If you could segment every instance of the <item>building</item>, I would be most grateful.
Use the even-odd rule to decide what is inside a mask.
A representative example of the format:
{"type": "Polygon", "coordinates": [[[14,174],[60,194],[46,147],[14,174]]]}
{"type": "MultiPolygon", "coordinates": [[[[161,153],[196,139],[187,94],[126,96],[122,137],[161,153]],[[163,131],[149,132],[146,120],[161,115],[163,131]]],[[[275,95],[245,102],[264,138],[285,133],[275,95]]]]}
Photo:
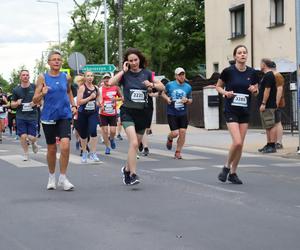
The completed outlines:
{"type": "Polygon", "coordinates": [[[296,39],[295,0],[205,0],[205,21],[206,43],[206,75],[209,79],[213,72],[219,72],[229,65],[229,61],[233,59],[232,53],[235,46],[242,44],[247,46],[249,54],[247,64],[255,68],[259,68],[261,59],[266,57],[275,61],[279,67],[279,70],[283,72],[296,70],[296,39]]]}

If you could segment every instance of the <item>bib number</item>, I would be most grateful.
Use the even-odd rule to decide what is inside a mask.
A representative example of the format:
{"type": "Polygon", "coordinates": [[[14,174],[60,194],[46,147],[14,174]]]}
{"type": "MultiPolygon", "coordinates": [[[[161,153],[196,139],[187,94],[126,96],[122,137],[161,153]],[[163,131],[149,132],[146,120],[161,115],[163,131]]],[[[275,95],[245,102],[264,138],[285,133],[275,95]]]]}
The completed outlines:
{"type": "Polygon", "coordinates": [[[175,109],[179,110],[183,110],[184,108],[184,104],[183,104],[181,99],[177,99],[174,104],[175,109]]]}
{"type": "Polygon", "coordinates": [[[248,103],[247,101],[249,96],[248,94],[244,94],[236,93],[236,95],[233,100],[231,105],[233,106],[244,107],[248,107],[248,103]]]}
{"type": "Polygon", "coordinates": [[[104,112],[108,114],[114,114],[115,112],[114,107],[112,102],[104,102],[104,112]]]}
{"type": "Polygon", "coordinates": [[[22,103],[22,112],[28,112],[33,111],[33,109],[31,105],[31,103],[22,103]]]}
{"type": "Polygon", "coordinates": [[[95,110],[95,101],[90,101],[86,104],[85,109],[86,110],[91,111],[95,110]]]}
{"type": "Polygon", "coordinates": [[[139,103],[145,103],[146,101],[146,91],[142,90],[134,89],[130,89],[130,97],[131,101],[139,103]]]}

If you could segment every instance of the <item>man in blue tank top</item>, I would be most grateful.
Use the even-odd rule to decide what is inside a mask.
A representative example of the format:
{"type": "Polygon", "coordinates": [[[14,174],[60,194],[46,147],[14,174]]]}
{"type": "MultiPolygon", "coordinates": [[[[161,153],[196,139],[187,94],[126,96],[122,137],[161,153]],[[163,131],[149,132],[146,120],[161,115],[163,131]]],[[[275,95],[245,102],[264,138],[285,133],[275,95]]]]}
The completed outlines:
{"type": "Polygon", "coordinates": [[[50,67],[50,71],[44,74],[42,74],[38,77],[36,87],[35,94],[33,98],[34,103],[39,104],[43,100],[43,107],[41,115],[41,120],[47,144],[47,157],[49,172],[49,177],[47,187],[48,190],[56,189],[55,173],[56,155],[57,150],[56,137],[60,138],[60,175],[58,181],[58,186],[62,187],[65,191],[72,190],[75,186],[70,183],[66,176],[66,173],[69,160],[71,132],[71,125],[72,113],[76,113],[76,108],[71,89],[71,80],[65,73],[59,72],[62,65],[62,60],[60,52],[56,51],[51,51],[48,56],[48,63],[50,67]]]}

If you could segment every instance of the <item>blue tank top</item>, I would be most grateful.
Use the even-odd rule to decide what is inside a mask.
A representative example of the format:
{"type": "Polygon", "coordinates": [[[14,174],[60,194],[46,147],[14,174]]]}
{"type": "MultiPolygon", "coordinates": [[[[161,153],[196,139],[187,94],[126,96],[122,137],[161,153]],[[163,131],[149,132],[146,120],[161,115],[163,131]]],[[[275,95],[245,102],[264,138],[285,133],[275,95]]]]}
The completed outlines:
{"type": "Polygon", "coordinates": [[[72,119],[72,114],[71,110],[69,97],[67,93],[68,86],[68,82],[67,77],[65,73],[61,73],[57,76],[50,76],[47,72],[44,75],[46,85],[50,88],[47,93],[44,97],[44,103],[41,115],[41,120],[45,122],[55,121],[63,119],[72,119]]]}

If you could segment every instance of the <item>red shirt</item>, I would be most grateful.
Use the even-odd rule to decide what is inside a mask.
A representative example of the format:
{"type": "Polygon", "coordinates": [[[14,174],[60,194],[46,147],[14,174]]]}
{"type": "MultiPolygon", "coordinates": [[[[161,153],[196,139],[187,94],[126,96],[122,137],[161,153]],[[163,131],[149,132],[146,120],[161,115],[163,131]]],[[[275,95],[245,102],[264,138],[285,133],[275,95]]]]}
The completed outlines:
{"type": "Polygon", "coordinates": [[[102,94],[102,101],[101,106],[102,106],[100,114],[102,115],[109,116],[113,116],[117,115],[116,102],[116,98],[119,97],[120,97],[118,93],[118,88],[117,86],[113,86],[109,87],[102,86],[100,91],[102,94]]]}

